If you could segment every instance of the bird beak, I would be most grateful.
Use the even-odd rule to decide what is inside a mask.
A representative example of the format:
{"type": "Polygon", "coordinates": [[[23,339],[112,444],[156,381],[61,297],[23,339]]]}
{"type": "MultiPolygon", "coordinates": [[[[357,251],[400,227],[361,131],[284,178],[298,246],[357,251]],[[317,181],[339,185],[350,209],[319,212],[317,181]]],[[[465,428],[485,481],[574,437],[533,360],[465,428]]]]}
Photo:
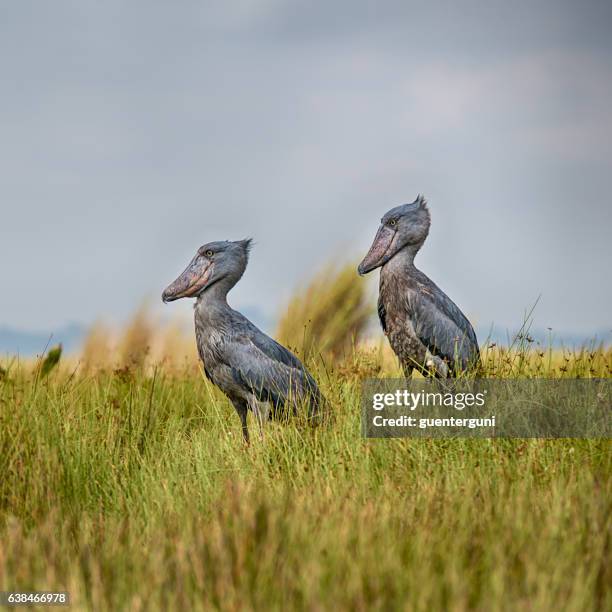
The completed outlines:
{"type": "Polygon", "coordinates": [[[388,261],[393,254],[392,246],[394,242],[397,232],[385,225],[381,225],[368,252],[358,267],[358,274],[364,275],[381,266],[388,261]]]}
{"type": "Polygon", "coordinates": [[[196,255],[181,275],[166,288],[162,294],[162,299],[164,303],[170,302],[185,297],[193,297],[206,287],[212,275],[213,265],[212,263],[196,255]]]}

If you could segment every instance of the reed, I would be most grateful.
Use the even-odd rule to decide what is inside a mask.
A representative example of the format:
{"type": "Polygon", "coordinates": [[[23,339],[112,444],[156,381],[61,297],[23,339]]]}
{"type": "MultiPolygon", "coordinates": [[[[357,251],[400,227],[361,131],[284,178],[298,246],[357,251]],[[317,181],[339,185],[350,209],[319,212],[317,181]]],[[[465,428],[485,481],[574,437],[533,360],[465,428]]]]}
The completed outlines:
{"type": "Polygon", "coordinates": [[[279,318],[276,330],[276,336],[280,342],[290,347],[307,360],[320,356],[333,361],[350,355],[354,346],[362,339],[369,321],[374,311],[373,305],[368,298],[366,284],[356,279],[356,265],[348,264],[339,268],[330,265],[320,271],[302,287],[297,289],[279,318]]]}

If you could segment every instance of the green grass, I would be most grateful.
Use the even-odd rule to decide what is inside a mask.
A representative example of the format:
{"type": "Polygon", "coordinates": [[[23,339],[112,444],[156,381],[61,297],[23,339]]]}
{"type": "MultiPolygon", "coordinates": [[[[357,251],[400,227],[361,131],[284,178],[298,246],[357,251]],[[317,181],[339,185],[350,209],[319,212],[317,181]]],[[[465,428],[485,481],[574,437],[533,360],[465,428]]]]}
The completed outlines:
{"type": "Polygon", "coordinates": [[[506,610],[601,610],[611,608],[610,493],[611,454],[608,440],[363,440],[360,434],[359,367],[341,373],[316,372],[335,409],[334,423],[311,430],[299,424],[268,425],[262,441],[255,435],[250,449],[242,444],[238,420],[228,402],[212,386],[191,374],[158,370],[154,376],[123,370],[79,377],[61,369],[41,380],[31,368],[7,368],[0,385],[0,589],[69,590],[76,609],[113,610],[209,609],[506,610]]]}

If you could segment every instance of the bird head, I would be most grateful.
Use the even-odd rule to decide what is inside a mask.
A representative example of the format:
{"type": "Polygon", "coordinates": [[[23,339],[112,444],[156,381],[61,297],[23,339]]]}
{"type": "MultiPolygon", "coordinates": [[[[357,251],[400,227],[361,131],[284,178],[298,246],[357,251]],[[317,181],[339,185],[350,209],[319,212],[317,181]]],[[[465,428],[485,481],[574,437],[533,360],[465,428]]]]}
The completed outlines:
{"type": "Polygon", "coordinates": [[[366,274],[388,262],[392,257],[407,246],[412,246],[415,254],[423,244],[428,234],[430,225],[430,216],[425,198],[419,194],[414,202],[398,206],[390,210],[382,217],[380,226],[372,244],[367,254],[359,265],[358,270],[360,275],[366,274]]]}
{"type": "Polygon", "coordinates": [[[162,295],[162,299],[165,303],[186,297],[198,297],[213,285],[221,282],[228,291],[236,284],[245,271],[251,245],[251,238],[239,241],[221,241],[208,243],[200,247],[191,261],[181,275],[166,288],[162,295]]]}

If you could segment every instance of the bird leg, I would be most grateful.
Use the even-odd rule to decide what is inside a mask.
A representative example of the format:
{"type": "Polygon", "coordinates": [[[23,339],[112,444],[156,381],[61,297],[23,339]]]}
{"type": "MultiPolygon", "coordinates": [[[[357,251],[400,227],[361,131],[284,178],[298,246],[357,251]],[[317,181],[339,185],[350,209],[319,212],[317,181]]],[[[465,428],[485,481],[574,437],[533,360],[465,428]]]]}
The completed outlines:
{"type": "Polygon", "coordinates": [[[255,416],[258,423],[260,436],[260,440],[263,440],[263,424],[267,421],[268,415],[268,408],[267,403],[263,406],[258,400],[253,397],[249,400],[249,404],[255,416]]]}
{"type": "Polygon", "coordinates": [[[240,414],[242,429],[243,438],[246,444],[250,446],[250,442],[247,421],[247,411],[245,410],[244,412],[240,414]]]}
{"type": "Polygon", "coordinates": [[[247,421],[247,416],[248,410],[246,402],[243,400],[231,400],[241,421],[243,438],[245,443],[249,446],[250,442],[247,421]]]}

